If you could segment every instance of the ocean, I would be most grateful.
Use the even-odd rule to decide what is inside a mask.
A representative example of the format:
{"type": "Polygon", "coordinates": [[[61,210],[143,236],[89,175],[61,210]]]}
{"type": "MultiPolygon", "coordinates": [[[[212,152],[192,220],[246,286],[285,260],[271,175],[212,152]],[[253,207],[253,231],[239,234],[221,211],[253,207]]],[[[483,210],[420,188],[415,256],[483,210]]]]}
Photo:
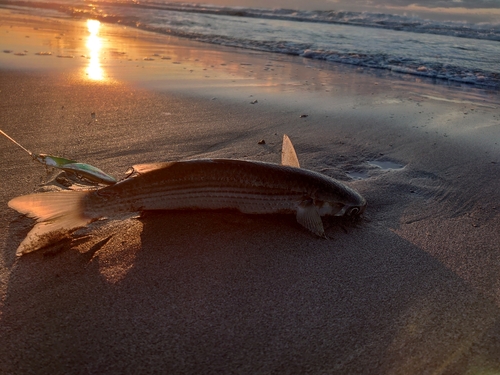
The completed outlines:
{"type": "Polygon", "coordinates": [[[214,6],[202,4],[173,3],[158,1],[88,1],[73,0],[60,3],[48,0],[40,1],[18,1],[0,0],[0,6],[25,12],[53,17],[73,17],[91,19],[134,27],[152,32],[171,35],[202,42],[254,50],[300,56],[304,58],[322,60],[336,64],[346,64],[432,78],[438,83],[459,82],[500,91],[500,22],[469,23],[456,21],[437,21],[407,16],[375,13],[334,11],[298,11],[287,9],[262,9],[214,6]]]}

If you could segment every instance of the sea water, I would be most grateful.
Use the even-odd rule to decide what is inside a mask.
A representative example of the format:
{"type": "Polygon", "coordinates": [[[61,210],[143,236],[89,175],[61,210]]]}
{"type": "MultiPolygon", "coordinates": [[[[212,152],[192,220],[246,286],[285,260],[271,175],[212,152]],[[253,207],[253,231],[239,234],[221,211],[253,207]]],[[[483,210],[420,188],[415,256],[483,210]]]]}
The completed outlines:
{"type": "Polygon", "coordinates": [[[456,21],[437,21],[399,15],[334,11],[298,11],[286,9],[259,9],[240,7],[229,7],[157,1],[91,1],[72,0],[61,3],[49,0],[41,1],[3,2],[4,6],[40,14],[54,15],[54,11],[73,17],[88,18],[135,27],[153,32],[177,36],[203,42],[254,50],[294,55],[336,63],[348,64],[434,78],[441,82],[459,82],[500,90],[500,22],[469,23],[456,21]]]}

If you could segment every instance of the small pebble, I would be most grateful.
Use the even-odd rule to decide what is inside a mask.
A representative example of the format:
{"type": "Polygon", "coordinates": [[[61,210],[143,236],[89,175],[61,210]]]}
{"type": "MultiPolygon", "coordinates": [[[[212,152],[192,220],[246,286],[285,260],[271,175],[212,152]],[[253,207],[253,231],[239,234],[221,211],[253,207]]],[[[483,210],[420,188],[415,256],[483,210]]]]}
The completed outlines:
{"type": "Polygon", "coordinates": [[[298,117],[303,118],[305,118],[309,116],[307,114],[303,114],[298,117]]]}
{"type": "Polygon", "coordinates": [[[261,145],[266,143],[264,139],[263,139],[259,141],[258,144],[261,145]]]}

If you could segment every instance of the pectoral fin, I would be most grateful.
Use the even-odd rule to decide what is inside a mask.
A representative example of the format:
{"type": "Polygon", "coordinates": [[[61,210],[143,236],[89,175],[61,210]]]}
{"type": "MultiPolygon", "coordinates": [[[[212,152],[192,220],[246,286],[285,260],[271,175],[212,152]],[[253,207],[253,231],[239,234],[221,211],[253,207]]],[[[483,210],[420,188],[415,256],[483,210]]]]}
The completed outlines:
{"type": "Polygon", "coordinates": [[[293,167],[300,168],[300,165],[293,145],[291,141],[288,136],[285,133],[283,136],[282,153],[281,164],[284,165],[293,167]]]}
{"type": "Polygon", "coordinates": [[[298,206],[296,217],[298,222],[303,226],[318,236],[326,238],[323,225],[322,220],[317,207],[313,204],[312,200],[305,200],[298,206]]]}

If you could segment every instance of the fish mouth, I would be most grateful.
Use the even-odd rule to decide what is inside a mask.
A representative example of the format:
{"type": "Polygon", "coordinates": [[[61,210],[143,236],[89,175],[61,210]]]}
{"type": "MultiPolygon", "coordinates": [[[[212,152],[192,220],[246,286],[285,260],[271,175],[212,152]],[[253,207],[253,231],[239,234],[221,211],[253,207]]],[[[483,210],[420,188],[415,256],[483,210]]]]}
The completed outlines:
{"type": "Polygon", "coordinates": [[[343,217],[356,218],[360,216],[364,213],[366,206],[366,202],[362,202],[361,204],[346,204],[327,202],[321,202],[315,201],[318,208],[320,216],[334,216],[343,217]]]}
{"type": "Polygon", "coordinates": [[[353,218],[361,216],[364,212],[366,208],[367,204],[365,202],[363,205],[357,206],[352,206],[347,208],[344,215],[345,216],[353,218]]]}

